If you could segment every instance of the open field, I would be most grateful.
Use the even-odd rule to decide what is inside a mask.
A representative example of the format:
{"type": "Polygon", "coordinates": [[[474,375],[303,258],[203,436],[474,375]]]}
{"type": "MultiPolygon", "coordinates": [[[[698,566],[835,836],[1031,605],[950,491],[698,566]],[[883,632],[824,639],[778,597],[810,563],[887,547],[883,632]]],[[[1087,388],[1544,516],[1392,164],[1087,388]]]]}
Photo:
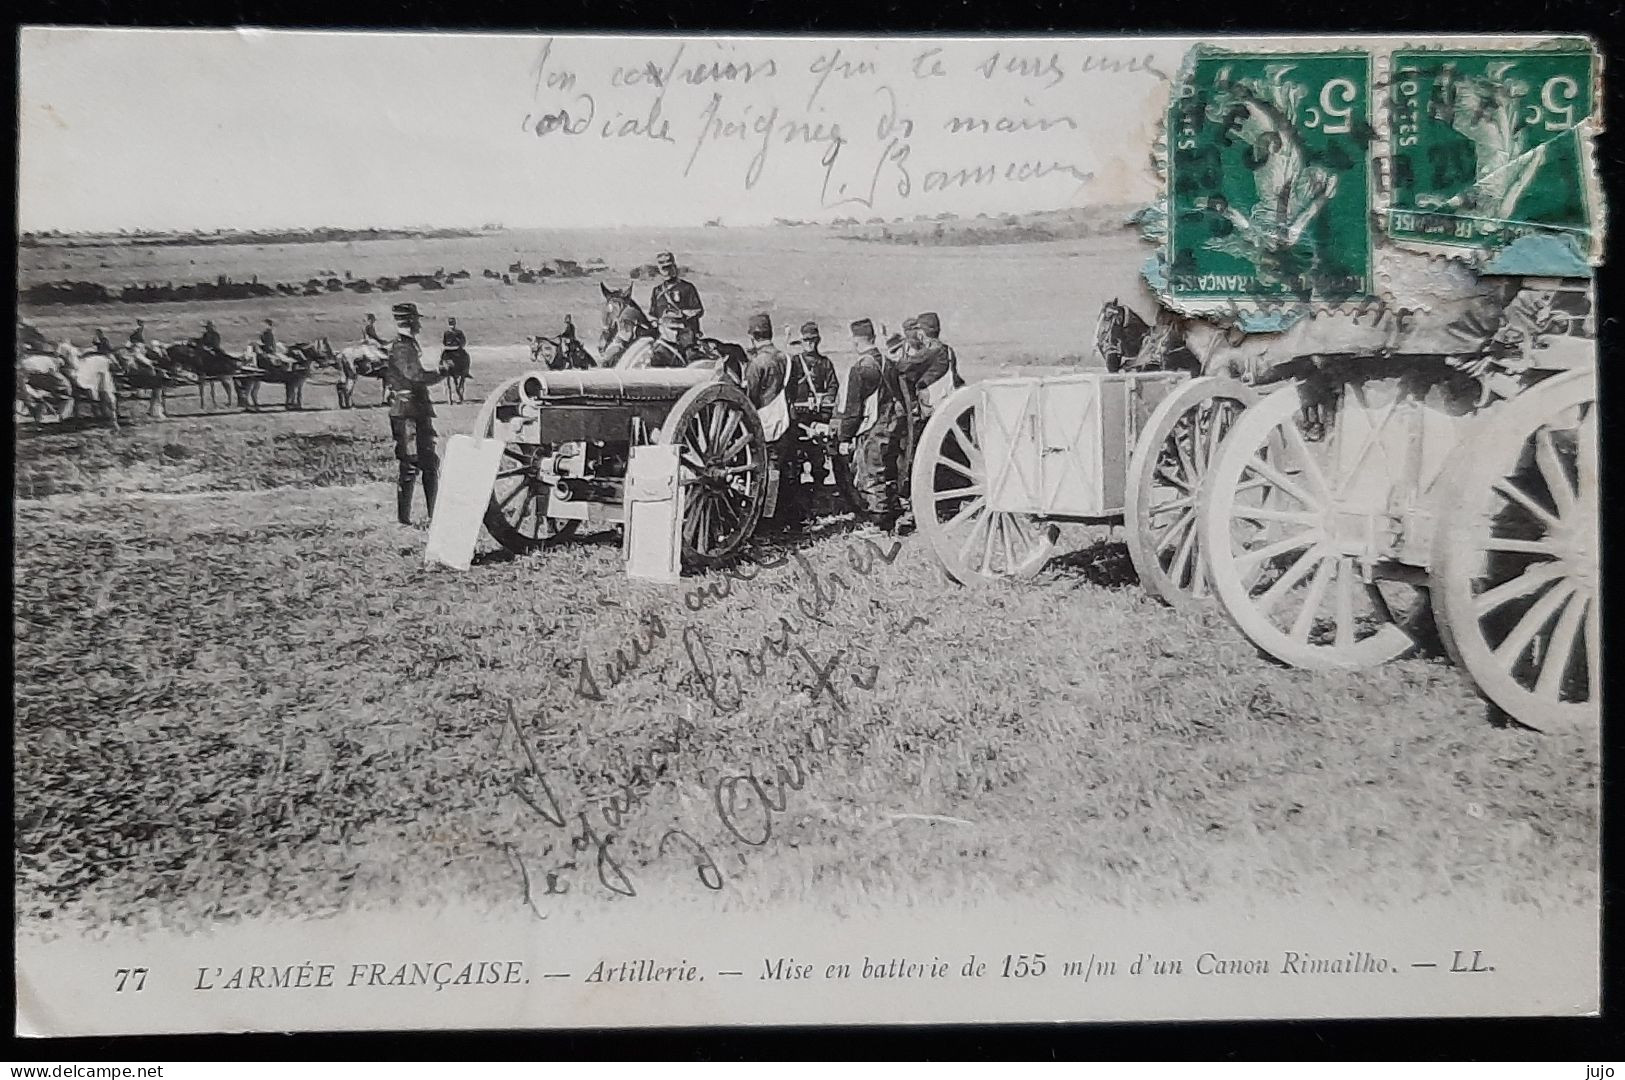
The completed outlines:
{"type": "MultiPolygon", "coordinates": [[[[422,568],[423,529],[394,525],[388,504],[394,468],[383,409],[334,410],[331,389],[313,385],[306,414],[193,416],[179,394],[167,425],[137,419],[126,431],[24,426],[16,442],[16,828],[18,913],[28,933],[123,923],[196,927],[261,914],[297,915],[457,899],[534,904],[593,902],[698,888],[713,870],[725,903],[749,908],[791,901],[839,907],[1041,891],[1124,905],[1266,893],[1403,904],[1425,897],[1475,895],[1547,905],[1597,902],[1598,764],[1594,743],[1498,725],[1457,669],[1430,655],[1351,675],[1292,671],[1263,660],[1215,609],[1179,615],[1140,591],[1116,530],[1070,529],[1058,557],[1030,585],[972,590],[946,584],[921,541],[871,547],[831,515],[801,534],[763,538],[750,564],[667,588],[627,580],[613,536],[600,533],[522,560],[487,551],[465,575],[422,568]],[[778,810],[736,780],[752,769],[778,810]]],[[[473,282],[412,299],[466,324],[477,350],[469,405],[440,409],[442,434],[466,430],[524,333],[597,325],[593,280],[505,288],[480,281],[479,268],[559,256],[634,266],[667,245],[694,267],[712,331],[736,339],[750,310],[769,309],[780,327],[814,316],[838,349],[847,317],[938,309],[971,377],[1082,362],[1100,302],[1132,294],[1143,249],[1128,236],[974,248],[853,243],[805,230],[711,229],[667,237],[621,232],[340,245],[338,251],[156,248],[51,252],[72,268],[24,265],[24,280],[85,276],[121,259],[132,277],[184,276],[161,259],[195,260],[196,276],[298,273],[295,263],[381,274],[442,266],[474,270],[473,282]]],[[[207,316],[238,342],[267,314],[292,336],[346,340],[383,298],[340,295],[143,312],[160,339],[188,335],[207,316]]],[[[55,337],[133,315],[120,310],[23,313],[55,337]]]]}

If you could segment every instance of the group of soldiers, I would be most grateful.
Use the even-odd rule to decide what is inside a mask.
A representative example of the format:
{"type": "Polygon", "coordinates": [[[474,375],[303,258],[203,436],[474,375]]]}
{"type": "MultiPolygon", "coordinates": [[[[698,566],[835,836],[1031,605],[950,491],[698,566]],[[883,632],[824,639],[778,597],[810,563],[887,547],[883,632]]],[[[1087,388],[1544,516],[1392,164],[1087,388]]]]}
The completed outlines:
{"type": "Polygon", "coordinates": [[[771,518],[780,525],[802,519],[811,509],[810,493],[801,482],[804,466],[815,491],[827,481],[831,449],[849,474],[859,520],[888,533],[907,523],[906,476],[912,464],[905,451],[915,443],[932,410],[962,383],[954,350],[941,339],[941,320],[935,312],[910,317],[880,344],[872,318],[858,318],[848,326],[856,359],[847,375],[844,399],[837,403],[839,384],[832,361],[820,351],[822,336],[817,322],[807,321],[790,337],[788,355],[774,344],[771,317],[764,312],[749,318],[748,362],[741,383],[762,420],[772,469],[777,473],[777,495],[771,518]]]}
{"type": "MultiPolygon", "coordinates": [[[[904,319],[901,329],[880,342],[872,318],[856,319],[849,326],[856,359],[847,381],[845,400],[838,403],[839,383],[832,361],[820,351],[822,336],[817,322],[807,321],[788,337],[788,354],[775,344],[770,314],[756,314],[748,321],[747,365],[737,377],[762,419],[776,481],[771,520],[780,524],[794,523],[812,510],[812,494],[829,479],[831,450],[849,475],[861,520],[890,533],[909,521],[905,500],[910,462],[907,455],[934,407],[962,383],[954,350],[941,339],[941,320],[935,312],[904,319]],[[801,483],[804,471],[812,485],[801,483]]],[[[681,277],[674,254],[666,250],[655,258],[661,278],[651,292],[647,311],[659,334],[649,353],[648,366],[673,368],[713,362],[700,328],[705,309],[697,287],[681,277]]]]}

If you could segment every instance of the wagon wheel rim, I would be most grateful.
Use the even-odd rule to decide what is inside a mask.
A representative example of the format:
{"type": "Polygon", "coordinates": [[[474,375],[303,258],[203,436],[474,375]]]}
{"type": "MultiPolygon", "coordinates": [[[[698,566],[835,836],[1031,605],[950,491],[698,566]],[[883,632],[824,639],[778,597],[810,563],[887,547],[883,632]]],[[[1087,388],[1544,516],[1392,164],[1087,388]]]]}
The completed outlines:
{"type": "Polygon", "coordinates": [[[1487,698],[1519,722],[1541,730],[1598,732],[1600,719],[1601,627],[1598,557],[1599,504],[1595,391],[1588,372],[1536,387],[1498,410],[1460,451],[1459,490],[1439,534],[1433,582],[1441,604],[1440,631],[1450,652],[1487,698]]]}
{"type": "Polygon", "coordinates": [[[1207,377],[1190,380],[1162,402],[1150,418],[1131,458],[1124,513],[1130,559],[1144,588],[1173,607],[1183,607],[1211,599],[1212,589],[1201,542],[1198,515],[1202,487],[1217,451],[1244,409],[1257,401],[1257,393],[1244,383],[1229,378],[1207,377]]]}
{"type": "Polygon", "coordinates": [[[1199,504],[1198,521],[1214,593],[1233,622],[1262,651],[1291,666],[1317,670],[1353,670],[1379,665],[1406,653],[1415,643],[1392,602],[1369,576],[1359,557],[1339,540],[1333,521],[1346,480],[1321,453],[1307,442],[1298,426],[1301,404],[1299,385],[1293,382],[1243,412],[1214,457],[1199,504]]]}
{"type": "MultiPolygon", "coordinates": [[[[557,448],[543,444],[505,443],[492,492],[484,514],[485,528],[505,549],[522,554],[552,545],[572,535],[580,524],[574,520],[549,517],[546,512],[551,500],[551,489],[540,476],[540,463],[557,448]]],[[[501,413],[520,404],[520,379],[514,379],[502,385],[488,398],[476,420],[473,433],[480,438],[492,438],[501,413]]]]}
{"type": "Polygon", "coordinates": [[[1003,580],[1025,580],[1038,574],[1053,553],[1060,530],[1033,514],[995,511],[988,504],[988,469],[978,440],[975,411],[980,394],[973,386],[957,391],[935,411],[920,437],[911,477],[912,499],[917,531],[927,537],[947,575],[962,584],[971,585],[1003,580]]]}
{"type": "Polygon", "coordinates": [[[661,430],[661,441],[678,447],[683,501],[682,543],[684,560],[695,566],[716,566],[736,554],[753,533],[765,505],[768,473],[766,442],[760,420],[741,391],[724,383],[711,383],[691,390],[674,409],[676,415],[661,430]]]}

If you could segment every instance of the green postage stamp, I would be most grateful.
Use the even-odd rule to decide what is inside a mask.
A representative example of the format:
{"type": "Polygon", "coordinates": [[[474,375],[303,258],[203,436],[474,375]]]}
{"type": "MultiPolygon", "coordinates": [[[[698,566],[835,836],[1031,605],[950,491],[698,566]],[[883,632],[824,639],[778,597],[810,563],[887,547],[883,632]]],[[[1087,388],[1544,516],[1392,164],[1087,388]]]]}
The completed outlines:
{"type": "Polygon", "coordinates": [[[1518,51],[1421,49],[1393,53],[1389,83],[1391,186],[1387,232],[1397,240],[1462,248],[1498,249],[1527,234],[1569,236],[1582,254],[1591,249],[1593,209],[1585,152],[1594,107],[1594,54],[1585,42],[1518,51]]]}
{"type": "Polygon", "coordinates": [[[1371,144],[1373,139],[1370,56],[1367,52],[1237,53],[1200,49],[1187,62],[1185,77],[1171,100],[1168,128],[1167,296],[1178,302],[1248,302],[1336,301],[1368,296],[1371,290],[1371,144]]]}

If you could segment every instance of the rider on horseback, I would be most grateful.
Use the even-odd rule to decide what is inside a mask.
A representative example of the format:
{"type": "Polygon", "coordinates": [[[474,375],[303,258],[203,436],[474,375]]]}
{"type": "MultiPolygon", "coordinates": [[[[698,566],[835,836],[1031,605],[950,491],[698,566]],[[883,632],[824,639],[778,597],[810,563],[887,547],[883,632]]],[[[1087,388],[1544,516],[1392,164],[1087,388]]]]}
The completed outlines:
{"type": "Polygon", "coordinates": [[[279,368],[290,369],[294,366],[294,360],[276,340],[273,319],[267,318],[259,339],[260,358],[279,368]]]}
{"type": "Polygon", "coordinates": [[[388,346],[381,337],[377,328],[374,314],[368,312],[362,334],[362,343],[375,348],[381,353],[387,354],[388,346]]]}

